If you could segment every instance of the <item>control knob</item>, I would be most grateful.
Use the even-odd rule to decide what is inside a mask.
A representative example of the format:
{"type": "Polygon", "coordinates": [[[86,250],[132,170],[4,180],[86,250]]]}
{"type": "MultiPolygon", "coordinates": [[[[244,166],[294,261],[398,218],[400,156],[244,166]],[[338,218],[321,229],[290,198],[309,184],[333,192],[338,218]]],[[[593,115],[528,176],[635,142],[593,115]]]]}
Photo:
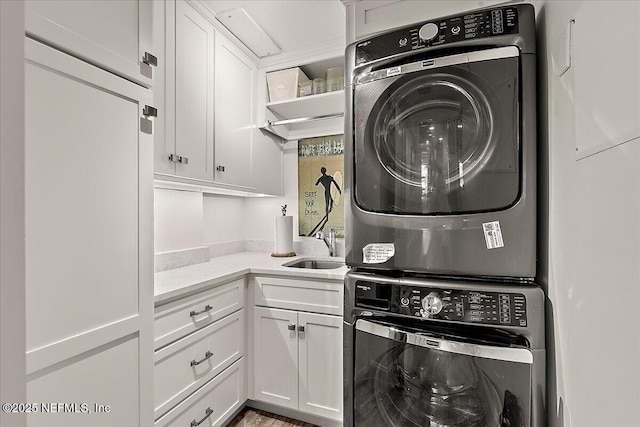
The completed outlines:
{"type": "Polygon", "coordinates": [[[437,36],[439,29],[437,25],[433,23],[427,23],[421,27],[419,31],[419,38],[427,42],[432,40],[437,36]]]}
{"type": "Polygon", "coordinates": [[[443,302],[439,295],[435,292],[432,292],[422,299],[421,304],[422,306],[421,313],[423,317],[430,317],[440,313],[443,307],[443,302]]]}

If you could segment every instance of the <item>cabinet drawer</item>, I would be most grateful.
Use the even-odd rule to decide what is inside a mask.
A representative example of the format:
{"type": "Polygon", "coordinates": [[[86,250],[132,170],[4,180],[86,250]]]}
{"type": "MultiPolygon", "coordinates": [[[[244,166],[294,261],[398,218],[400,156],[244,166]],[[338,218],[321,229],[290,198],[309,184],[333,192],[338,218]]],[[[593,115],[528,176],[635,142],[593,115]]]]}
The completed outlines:
{"type": "Polygon", "coordinates": [[[155,349],[158,349],[178,339],[214,322],[219,319],[243,307],[244,303],[244,277],[208,291],[203,292],[163,305],[156,307],[154,327],[155,349]]]}
{"type": "Polygon", "coordinates": [[[167,414],[155,422],[155,427],[176,426],[183,427],[190,426],[193,421],[198,422],[207,417],[201,424],[202,426],[215,427],[222,425],[246,400],[244,358],[237,361],[223,372],[200,389],[167,414]]]}
{"type": "Polygon", "coordinates": [[[307,280],[289,279],[274,277],[255,277],[256,284],[254,288],[255,305],[329,314],[342,315],[343,311],[343,284],[339,282],[322,282],[307,280]]]}
{"type": "Polygon", "coordinates": [[[244,355],[244,343],[245,331],[244,309],[214,323],[185,338],[163,348],[155,353],[154,381],[155,417],[159,417],[236,360],[244,355]]]}

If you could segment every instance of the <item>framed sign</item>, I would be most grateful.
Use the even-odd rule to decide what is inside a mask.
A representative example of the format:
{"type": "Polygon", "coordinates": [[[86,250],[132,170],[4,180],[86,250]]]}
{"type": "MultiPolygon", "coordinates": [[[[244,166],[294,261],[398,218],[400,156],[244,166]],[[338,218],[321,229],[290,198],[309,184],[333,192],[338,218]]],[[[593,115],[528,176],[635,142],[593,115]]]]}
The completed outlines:
{"type": "Polygon", "coordinates": [[[313,236],[319,231],[329,232],[331,228],[335,228],[337,237],[344,237],[343,181],[344,177],[344,135],[333,135],[316,138],[301,139],[298,143],[298,190],[299,236],[313,236]]]}

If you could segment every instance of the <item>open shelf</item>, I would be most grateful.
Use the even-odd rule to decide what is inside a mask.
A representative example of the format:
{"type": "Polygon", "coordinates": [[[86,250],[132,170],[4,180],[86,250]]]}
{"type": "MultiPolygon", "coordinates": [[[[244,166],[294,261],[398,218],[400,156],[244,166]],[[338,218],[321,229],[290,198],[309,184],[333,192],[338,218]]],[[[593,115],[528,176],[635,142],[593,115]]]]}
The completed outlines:
{"type": "Polygon", "coordinates": [[[334,91],[326,93],[295,98],[289,100],[273,102],[266,104],[267,109],[273,112],[281,119],[287,119],[344,113],[344,91],[334,91]]]}
{"type": "Polygon", "coordinates": [[[344,91],[335,91],[326,93],[268,103],[266,105],[267,110],[272,113],[273,119],[269,119],[262,128],[284,139],[289,140],[333,134],[343,133],[344,95],[344,91]],[[297,123],[278,124],[278,122],[292,119],[299,119],[297,123]]]}

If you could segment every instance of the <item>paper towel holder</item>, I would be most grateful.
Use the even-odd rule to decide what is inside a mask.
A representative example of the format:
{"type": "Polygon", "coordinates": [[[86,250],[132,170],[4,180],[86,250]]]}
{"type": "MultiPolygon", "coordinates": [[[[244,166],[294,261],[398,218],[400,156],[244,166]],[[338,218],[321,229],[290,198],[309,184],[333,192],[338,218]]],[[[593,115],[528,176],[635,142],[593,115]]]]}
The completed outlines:
{"type": "Polygon", "coordinates": [[[292,216],[287,217],[286,214],[287,204],[281,206],[281,210],[282,216],[276,218],[275,252],[270,255],[273,257],[292,257],[297,255],[293,250],[292,222],[292,216]],[[284,240],[288,240],[288,244],[284,245],[284,247],[279,243],[280,233],[281,230],[285,232],[284,240]],[[278,252],[279,248],[283,252],[278,252]],[[285,225],[286,229],[281,228],[285,225]]]}

